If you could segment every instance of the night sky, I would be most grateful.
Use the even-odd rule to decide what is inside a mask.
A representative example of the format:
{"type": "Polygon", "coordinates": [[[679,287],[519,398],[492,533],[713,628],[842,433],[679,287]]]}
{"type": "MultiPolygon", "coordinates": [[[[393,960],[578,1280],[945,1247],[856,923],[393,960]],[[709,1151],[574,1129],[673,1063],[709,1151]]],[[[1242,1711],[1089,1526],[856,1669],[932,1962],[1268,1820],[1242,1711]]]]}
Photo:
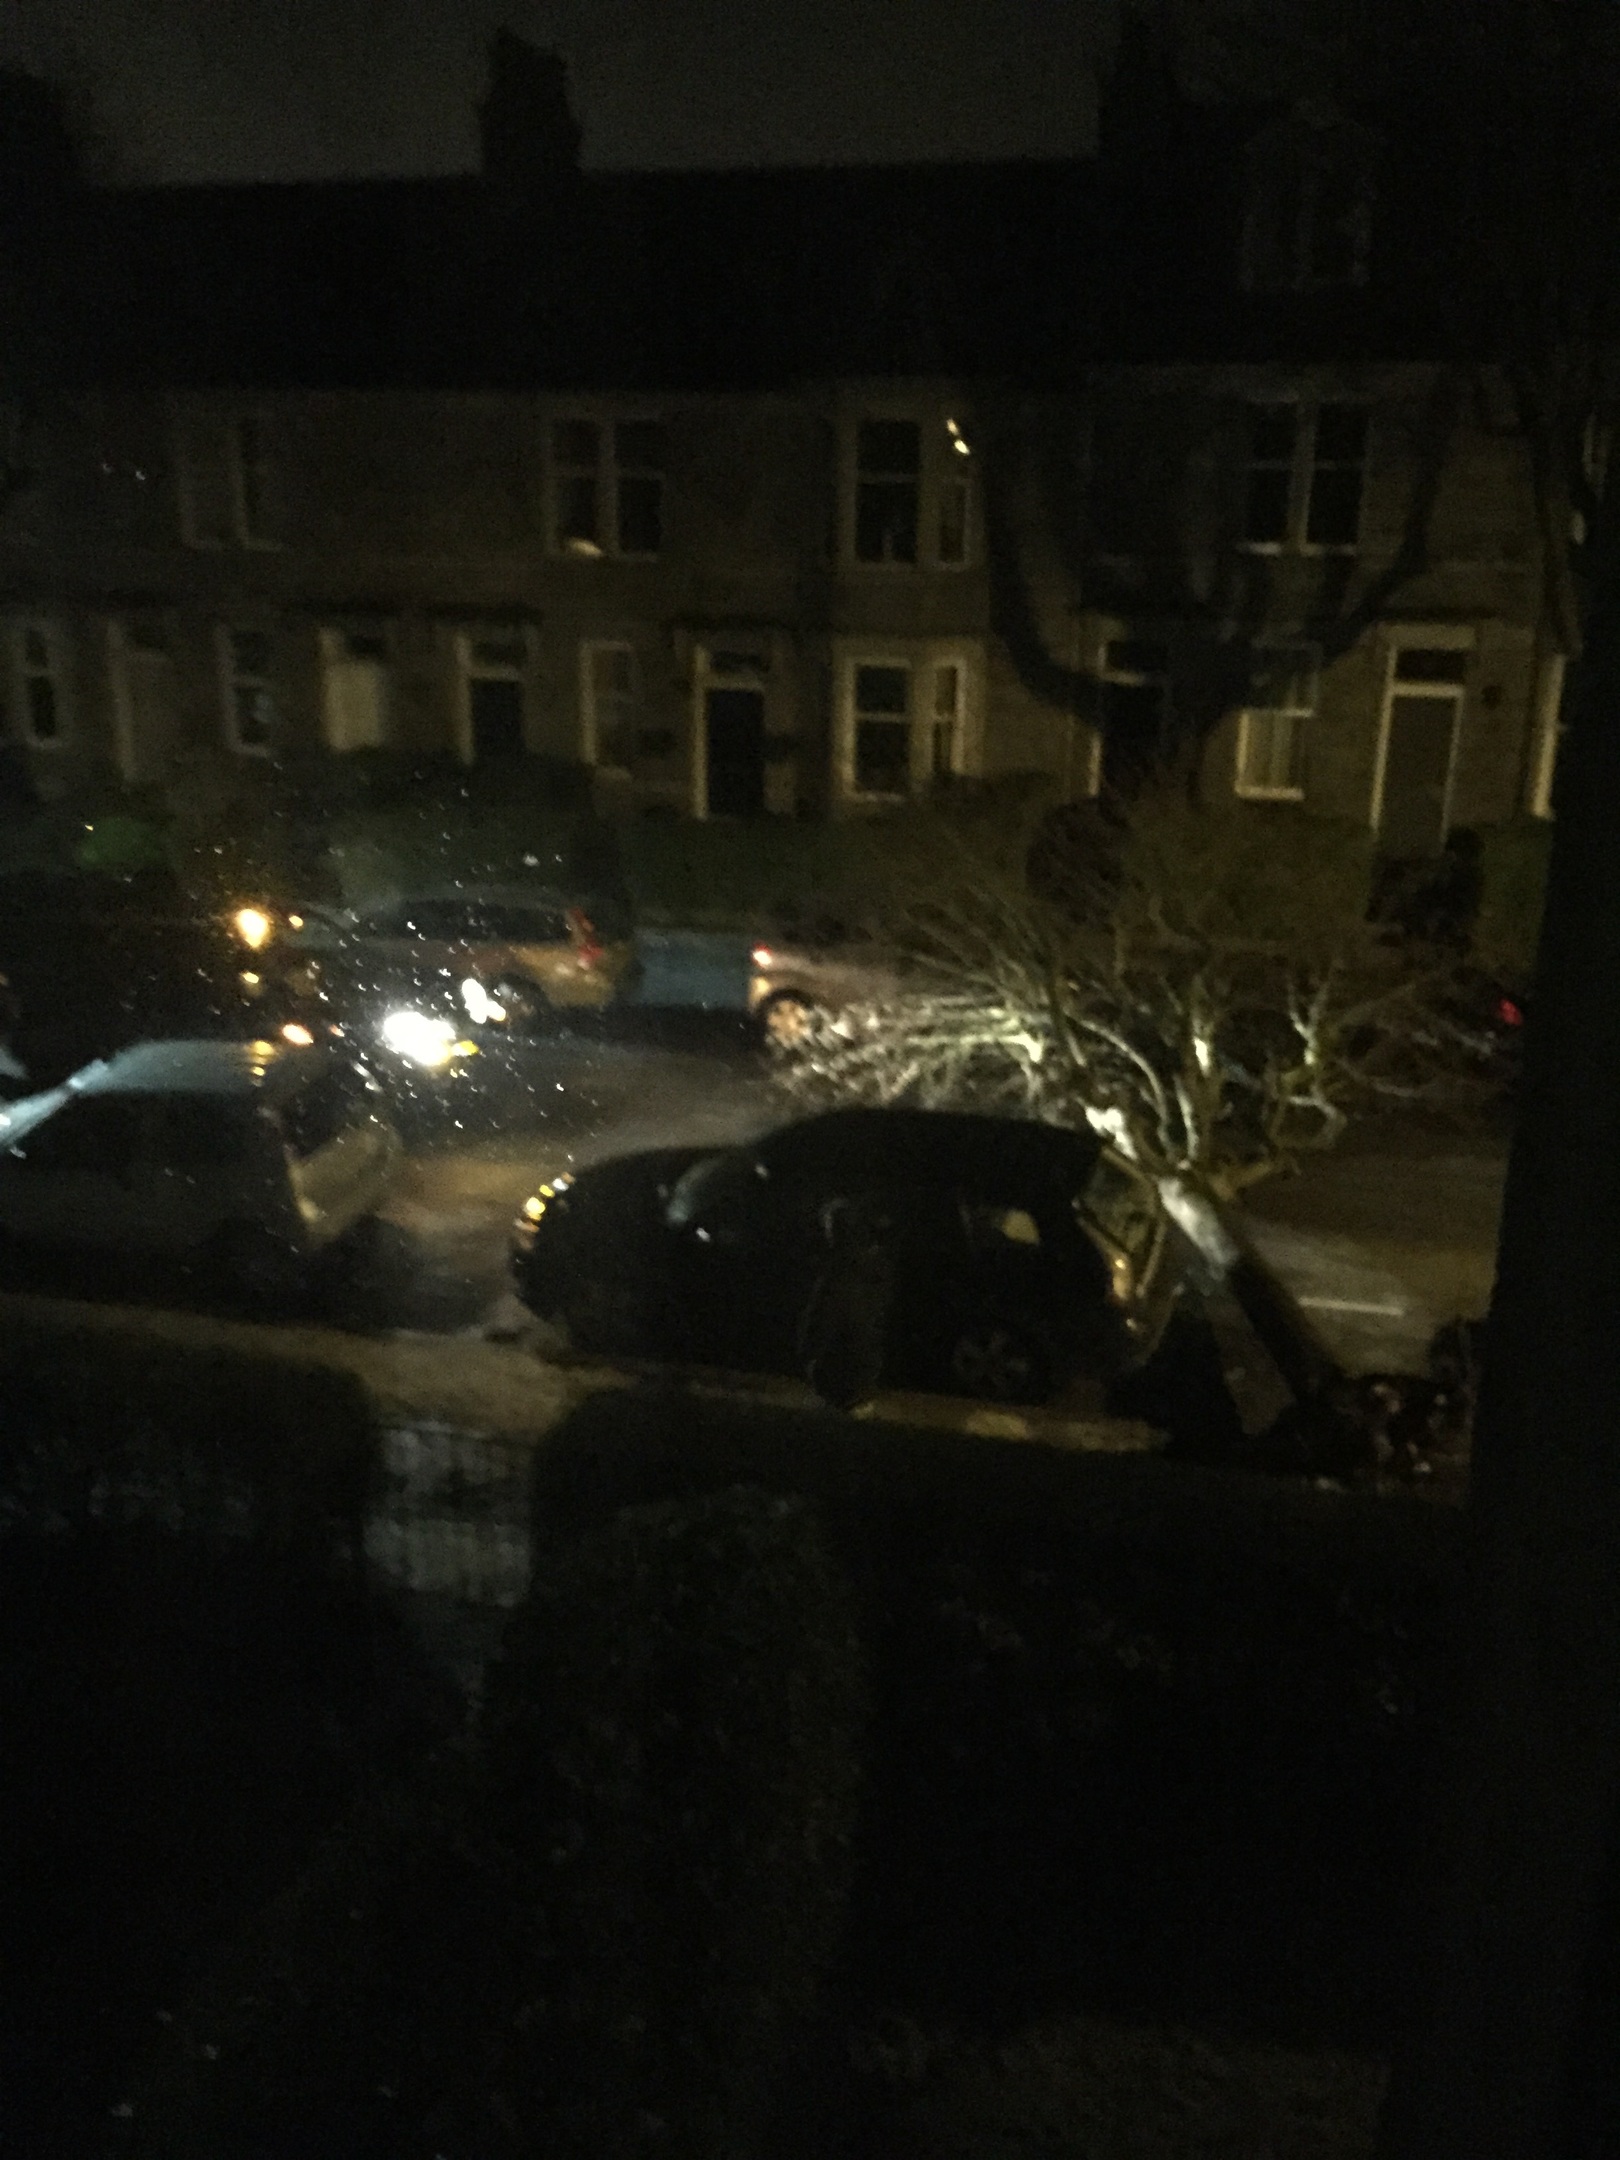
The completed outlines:
{"type": "Polygon", "coordinates": [[[0,0],[0,61],[69,77],[98,124],[105,176],[149,181],[302,177],[467,170],[476,163],[474,104],[484,84],[486,37],[500,22],[567,55],[589,166],[721,165],[1069,154],[1088,146],[1093,103],[1088,55],[1101,47],[1109,0],[0,0]]]}

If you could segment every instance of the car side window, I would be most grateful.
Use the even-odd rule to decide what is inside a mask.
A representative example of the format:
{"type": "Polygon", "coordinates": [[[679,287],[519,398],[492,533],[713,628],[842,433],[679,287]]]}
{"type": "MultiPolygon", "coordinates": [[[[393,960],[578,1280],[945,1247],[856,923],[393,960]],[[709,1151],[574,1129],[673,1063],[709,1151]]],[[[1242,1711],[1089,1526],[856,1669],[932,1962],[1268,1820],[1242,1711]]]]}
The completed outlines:
{"type": "Polygon", "coordinates": [[[1028,1208],[969,1199],[963,1206],[964,1224],[971,1245],[977,1251],[989,1253],[1009,1248],[1038,1249],[1043,1241],[1036,1216],[1028,1208]]]}
{"type": "Polygon", "coordinates": [[[133,1166],[140,1146],[140,1106],[130,1099],[106,1098],[69,1103],[20,1142],[13,1159],[30,1170],[45,1172],[90,1172],[114,1176],[126,1174],[133,1166]]]}
{"type": "Polygon", "coordinates": [[[186,1171],[233,1167],[244,1160],[251,1148],[251,1114],[236,1105],[199,1095],[174,1097],[154,1105],[154,1122],[150,1137],[150,1151],[158,1164],[186,1171]]]}
{"type": "Polygon", "coordinates": [[[1074,1203],[1082,1223],[1093,1228],[1126,1253],[1139,1258],[1154,1242],[1160,1225],[1160,1209],[1154,1189],[1143,1174],[1108,1154],[1101,1155],[1082,1195],[1074,1203]]]}
{"type": "Polygon", "coordinates": [[[311,1080],[280,1109],[280,1123],[288,1146],[295,1157],[306,1159],[336,1139],[347,1122],[344,1090],[337,1071],[328,1071],[311,1080]]]}

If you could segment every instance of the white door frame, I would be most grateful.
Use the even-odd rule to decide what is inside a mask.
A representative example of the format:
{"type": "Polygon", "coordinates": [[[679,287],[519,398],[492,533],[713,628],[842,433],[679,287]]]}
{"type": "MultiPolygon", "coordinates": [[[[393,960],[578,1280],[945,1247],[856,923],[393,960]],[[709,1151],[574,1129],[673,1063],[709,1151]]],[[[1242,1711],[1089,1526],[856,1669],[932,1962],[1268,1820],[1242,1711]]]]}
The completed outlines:
{"type": "Polygon", "coordinates": [[[1461,714],[1467,691],[1464,684],[1397,683],[1396,672],[1400,652],[1409,649],[1445,649],[1472,654],[1477,640],[1473,626],[1452,624],[1432,625],[1402,624],[1388,633],[1383,672],[1383,683],[1370,800],[1369,827],[1375,834],[1381,831],[1393,707],[1396,696],[1413,695],[1449,699],[1453,706],[1453,722],[1442,808],[1442,821],[1448,828],[1461,734],[1461,714]]]}

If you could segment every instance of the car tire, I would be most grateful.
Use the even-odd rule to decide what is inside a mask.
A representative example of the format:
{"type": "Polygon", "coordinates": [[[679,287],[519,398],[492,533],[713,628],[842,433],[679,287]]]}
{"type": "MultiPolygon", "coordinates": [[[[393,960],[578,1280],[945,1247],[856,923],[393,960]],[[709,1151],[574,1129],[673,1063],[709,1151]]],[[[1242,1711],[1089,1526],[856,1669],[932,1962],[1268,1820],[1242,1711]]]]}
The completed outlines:
{"type": "Polygon", "coordinates": [[[221,1284],[230,1298],[257,1311],[280,1313],[294,1306],[307,1283],[303,1259],[289,1243],[262,1225],[246,1223],[229,1226],[212,1244],[207,1255],[210,1277],[221,1284]]]}
{"type": "Polygon", "coordinates": [[[1027,1327],[992,1312],[959,1325],[946,1355],[948,1383],[952,1390],[971,1399],[1011,1404],[1035,1404],[1048,1400],[1053,1391],[1052,1364],[1045,1347],[1027,1327]]]}
{"type": "Polygon", "coordinates": [[[785,990],[773,993],[762,1002],[757,1011],[756,1020],[762,1042],[768,1050],[783,1053],[803,1048],[814,1033],[820,1017],[818,1008],[802,993],[785,990]]]}

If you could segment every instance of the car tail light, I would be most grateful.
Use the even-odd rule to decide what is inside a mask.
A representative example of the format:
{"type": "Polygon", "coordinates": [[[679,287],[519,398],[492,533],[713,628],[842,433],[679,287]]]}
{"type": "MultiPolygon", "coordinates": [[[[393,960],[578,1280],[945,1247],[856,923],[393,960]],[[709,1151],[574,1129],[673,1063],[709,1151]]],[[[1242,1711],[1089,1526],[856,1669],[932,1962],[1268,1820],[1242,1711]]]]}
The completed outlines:
{"type": "Polygon", "coordinates": [[[594,925],[583,910],[575,908],[568,911],[568,926],[575,945],[578,964],[583,970],[596,966],[603,958],[604,948],[597,938],[594,925]]]}
{"type": "Polygon", "coordinates": [[[1503,1025],[1510,1028],[1517,1028],[1523,1025],[1525,1016],[1522,1007],[1510,997],[1502,996],[1497,1000],[1494,1010],[1495,1017],[1503,1025]]]}
{"type": "Polygon", "coordinates": [[[755,968],[764,969],[768,968],[773,964],[774,956],[770,949],[762,947],[757,947],[752,950],[751,959],[755,968]]]}

